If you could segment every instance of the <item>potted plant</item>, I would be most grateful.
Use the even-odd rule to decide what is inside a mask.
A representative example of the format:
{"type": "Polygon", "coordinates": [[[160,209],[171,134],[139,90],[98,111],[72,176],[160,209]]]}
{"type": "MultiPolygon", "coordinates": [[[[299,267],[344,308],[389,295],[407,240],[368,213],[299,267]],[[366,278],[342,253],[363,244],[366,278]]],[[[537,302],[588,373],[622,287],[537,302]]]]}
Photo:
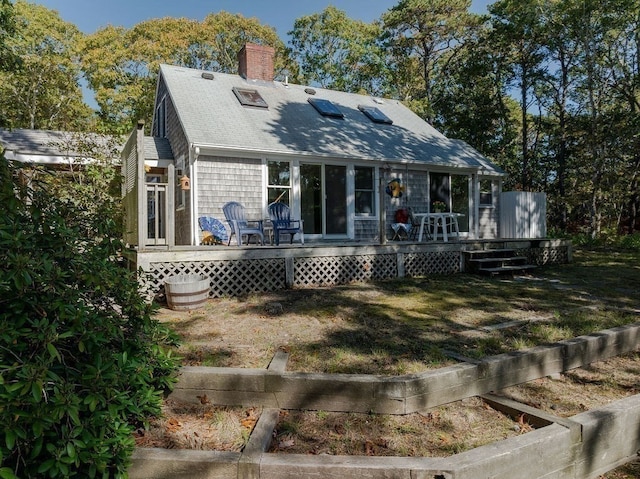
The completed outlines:
{"type": "Polygon", "coordinates": [[[445,212],[447,207],[445,203],[442,201],[436,200],[438,201],[434,201],[432,205],[434,212],[439,213],[445,212]]]}

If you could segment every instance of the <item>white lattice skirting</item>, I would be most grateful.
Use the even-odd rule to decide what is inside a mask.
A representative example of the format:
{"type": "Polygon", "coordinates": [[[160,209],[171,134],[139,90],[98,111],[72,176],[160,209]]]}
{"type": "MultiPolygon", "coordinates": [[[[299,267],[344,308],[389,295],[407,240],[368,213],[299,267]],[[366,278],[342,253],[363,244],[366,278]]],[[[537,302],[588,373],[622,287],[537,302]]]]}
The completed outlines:
{"type": "MultiPolygon", "coordinates": [[[[212,297],[238,296],[250,293],[276,291],[288,288],[310,288],[406,277],[416,277],[434,274],[454,274],[463,271],[462,253],[466,250],[477,248],[478,243],[456,243],[441,245],[422,245],[395,243],[391,245],[377,246],[310,247],[254,248],[200,247],[169,252],[161,251],[130,252],[128,259],[132,267],[142,270],[143,289],[152,294],[160,293],[166,279],[174,275],[197,274],[210,278],[212,297]]],[[[520,249],[524,249],[531,262],[540,265],[569,262],[571,258],[570,244],[563,242],[540,245],[539,240],[534,244],[526,242],[518,245],[520,249]]],[[[492,242],[489,247],[502,247],[499,243],[492,242]]],[[[486,242],[481,249],[488,248],[486,242]]]]}

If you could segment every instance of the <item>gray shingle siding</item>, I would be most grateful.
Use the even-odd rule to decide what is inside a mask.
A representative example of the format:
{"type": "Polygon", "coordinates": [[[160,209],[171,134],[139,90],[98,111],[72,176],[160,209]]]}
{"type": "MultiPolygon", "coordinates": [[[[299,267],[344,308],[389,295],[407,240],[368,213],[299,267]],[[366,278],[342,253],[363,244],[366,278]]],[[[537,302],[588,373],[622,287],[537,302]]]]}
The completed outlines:
{"type": "Polygon", "coordinates": [[[360,241],[368,241],[373,242],[378,241],[379,235],[379,221],[376,220],[356,218],[354,223],[355,235],[355,240],[360,241]]]}
{"type": "Polygon", "coordinates": [[[265,205],[263,205],[262,178],[262,160],[250,159],[213,157],[205,157],[201,156],[198,160],[198,204],[200,216],[212,216],[224,221],[224,215],[222,211],[222,206],[229,201],[237,201],[243,204],[247,211],[247,217],[253,219],[262,219],[265,215],[265,205]]]}
{"type": "MultiPolygon", "coordinates": [[[[166,112],[166,136],[172,147],[173,153],[176,160],[183,158],[185,171],[183,173],[189,175],[189,144],[181,125],[174,105],[169,95],[165,96],[166,112]]],[[[187,245],[191,244],[191,212],[192,208],[191,201],[191,191],[186,191],[184,206],[176,210],[175,215],[175,245],[187,245]]],[[[176,181],[175,190],[176,195],[182,194],[177,182],[176,181]]]]}

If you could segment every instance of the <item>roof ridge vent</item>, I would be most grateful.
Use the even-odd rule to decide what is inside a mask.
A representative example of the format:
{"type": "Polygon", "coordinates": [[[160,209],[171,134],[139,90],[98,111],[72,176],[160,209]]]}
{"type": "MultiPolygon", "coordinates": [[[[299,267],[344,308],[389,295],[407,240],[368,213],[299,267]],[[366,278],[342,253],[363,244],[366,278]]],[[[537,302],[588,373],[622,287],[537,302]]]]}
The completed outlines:
{"type": "Polygon", "coordinates": [[[204,79],[209,80],[213,80],[214,78],[214,77],[213,73],[209,72],[202,72],[201,77],[204,79]]]}
{"type": "Polygon", "coordinates": [[[305,88],[305,92],[310,95],[315,95],[317,91],[312,88],[305,88]]]}

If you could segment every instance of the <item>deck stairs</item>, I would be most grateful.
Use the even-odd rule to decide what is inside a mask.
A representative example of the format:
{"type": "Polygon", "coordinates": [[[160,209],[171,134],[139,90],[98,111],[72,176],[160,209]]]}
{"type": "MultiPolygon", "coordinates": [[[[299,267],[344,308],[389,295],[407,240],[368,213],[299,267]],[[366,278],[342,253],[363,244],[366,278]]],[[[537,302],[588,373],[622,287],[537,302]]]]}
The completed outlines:
{"type": "Polygon", "coordinates": [[[528,258],[518,251],[513,249],[487,249],[485,250],[473,250],[464,252],[465,258],[465,268],[467,272],[478,274],[493,275],[520,273],[536,268],[536,265],[528,264],[528,258]]]}

